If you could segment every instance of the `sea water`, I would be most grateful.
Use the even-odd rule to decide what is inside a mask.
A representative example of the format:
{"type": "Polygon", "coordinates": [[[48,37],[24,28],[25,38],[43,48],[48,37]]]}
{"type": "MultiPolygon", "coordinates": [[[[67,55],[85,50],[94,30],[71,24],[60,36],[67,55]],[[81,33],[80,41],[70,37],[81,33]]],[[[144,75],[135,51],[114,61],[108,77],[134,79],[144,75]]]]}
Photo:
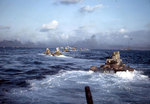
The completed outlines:
{"type": "Polygon", "coordinates": [[[84,87],[86,86],[90,86],[94,104],[149,104],[150,102],[150,51],[120,51],[121,57],[124,63],[131,66],[131,67],[135,68],[135,72],[128,72],[106,73],[96,73],[89,70],[90,66],[94,65],[99,67],[101,63],[104,64],[107,57],[111,56],[113,50],[97,50],[79,51],[75,51],[63,53],[63,56],[57,57],[42,54],[45,49],[28,49],[22,48],[18,49],[10,48],[6,48],[4,49],[0,49],[0,103],[13,104],[86,104],[86,101],[84,87]]]}

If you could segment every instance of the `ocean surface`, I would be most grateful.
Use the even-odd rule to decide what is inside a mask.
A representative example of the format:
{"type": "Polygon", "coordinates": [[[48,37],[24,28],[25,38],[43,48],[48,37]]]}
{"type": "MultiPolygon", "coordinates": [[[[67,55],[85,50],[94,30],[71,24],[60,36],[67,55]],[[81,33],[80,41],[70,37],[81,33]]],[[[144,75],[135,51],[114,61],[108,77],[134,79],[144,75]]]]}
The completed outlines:
{"type": "MultiPolygon", "coordinates": [[[[63,56],[56,57],[48,55],[44,55],[43,53],[46,49],[14,48],[0,48],[0,104],[86,104],[86,101],[84,87],[86,86],[90,86],[94,104],[150,104],[150,51],[120,51],[121,57],[124,63],[131,66],[131,67],[135,68],[135,72],[128,72],[106,73],[96,73],[89,70],[90,66],[95,65],[100,67],[100,64],[104,64],[106,59],[112,55],[113,50],[98,50],[78,51],[74,51],[63,53],[63,56]]],[[[54,48],[49,50],[54,51],[54,48]]]]}

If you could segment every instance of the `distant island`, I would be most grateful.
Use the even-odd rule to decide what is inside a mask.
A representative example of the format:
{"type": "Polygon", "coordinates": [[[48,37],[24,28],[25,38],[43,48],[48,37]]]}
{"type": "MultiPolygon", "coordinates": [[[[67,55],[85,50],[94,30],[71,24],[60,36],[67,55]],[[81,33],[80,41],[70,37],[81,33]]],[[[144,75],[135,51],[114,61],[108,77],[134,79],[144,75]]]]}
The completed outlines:
{"type": "Polygon", "coordinates": [[[15,40],[14,41],[10,40],[2,40],[4,41],[0,41],[0,47],[3,48],[9,47],[14,48],[32,48],[37,47],[39,46],[35,44],[30,42],[28,43],[23,44],[22,42],[15,40]]]}
{"type": "MultiPolygon", "coordinates": [[[[59,45],[54,46],[50,44],[51,45],[42,43],[36,43],[36,44],[32,42],[26,42],[24,43],[20,41],[16,40],[4,40],[0,41],[0,48],[44,48],[51,47],[49,48],[59,47],[59,45]]],[[[115,45],[100,45],[99,48],[95,48],[98,49],[106,49],[110,50],[108,49],[113,50],[124,50],[128,51],[133,50],[150,50],[150,47],[145,46],[147,47],[141,47],[137,46],[133,47],[133,46],[130,48],[125,47],[127,46],[115,45]]],[[[80,46],[80,47],[76,45],[72,44],[71,46],[75,46],[81,49],[81,50],[85,50],[80,46]]],[[[88,49],[92,49],[92,47],[85,47],[85,49],[88,48],[88,49]]]]}

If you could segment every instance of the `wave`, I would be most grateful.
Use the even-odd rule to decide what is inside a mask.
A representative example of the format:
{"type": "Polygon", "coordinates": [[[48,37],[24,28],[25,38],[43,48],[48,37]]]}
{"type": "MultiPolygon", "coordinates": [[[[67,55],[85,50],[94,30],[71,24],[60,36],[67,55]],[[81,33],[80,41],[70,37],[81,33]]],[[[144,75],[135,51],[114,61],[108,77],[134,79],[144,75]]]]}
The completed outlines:
{"type": "MultiPolygon", "coordinates": [[[[134,93],[135,95],[139,93],[142,94],[136,99],[142,99],[144,95],[148,90],[149,92],[149,88],[145,88],[144,91],[142,87],[138,87],[139,85],[150,84],[148,77],[143,75],[139,72],[137,71],[132,73],[130,72],[119,72],[115,74],[97,73],[95,73],[91,71],[68,71],[61,70],[58,74],[49,76],[46,76],[46,78],[42,80],[31,80],[27,81],[31,84],[29,89],[15,89],[10,93],[12,100],[15,96],[16,103],[17,102],[21,104],[25,102],[36,104],[40,104],[41,102],[46,103],[46,104],[50,102],[57,103],[73,103],[71,102],[80,103],[85,103],[84,91],[84,87],[88,85],[89,86],[91,87],[93,95],[95,95],[93,99],[97,99],[96,101],[97,103],[102,101],[107,102],[109,97],[116,100],[111,100],[112,104],[118,102],[118,103],[122,103],[125,101],[119,98],[119,96],[123,95],[124,93],[128,94],[129,92],[130,94],[134,93]],[[18,101],[17,99],[26,98],[25,101],[21,100],[18,101]],[[67,98],[67,101],[62,99],[64,99],[64,97],[67,98]]],[[[129,99],[128,96],[125,96],[126,99],[129,99]]]]}
{"type": "Polygon", "coordinates": [[[38,53],[38,55],[43,55],[47,57],[51,57],[49,56],[54,57],[58,57],[67,58],[71,58],[73,57],[62,55],[58,56],[46,55],[42,53],[38,53]]]}
{"type": "Polygon", "coordinates": [[[140,71],[136,71],[136,70],[132,72],[127,71],[125,72],[117,72],[116,75],[124,79],[127,79],[134,80],[135,77],[135,81],[137,79],[144,79],[144,78],[148,79],[148,76],[144,75],[142,75],[140,71]]]}
{"type": "Polygon", "coordinates": [[[68,56],[62,55],[58,56],[54,56],[57,57],[68,58],[73,58],[68,56]]]}

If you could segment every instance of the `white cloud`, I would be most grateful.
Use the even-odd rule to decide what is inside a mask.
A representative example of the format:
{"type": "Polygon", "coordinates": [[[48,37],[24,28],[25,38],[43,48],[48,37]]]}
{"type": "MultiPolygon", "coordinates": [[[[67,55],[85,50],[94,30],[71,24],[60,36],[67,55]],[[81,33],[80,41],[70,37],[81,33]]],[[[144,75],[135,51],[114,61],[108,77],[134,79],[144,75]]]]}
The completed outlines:
{"type": "Polygon", "coordinates": [[[80,2],[82,0],[60,0],[60,3],[65,4],[74,4],[80,2]]]}
{"type": "Polygon", "coordinates": [[[124,35],[124,38],[129,38],[129,36],[128,35],[124,35]]]}
{"type": "Polygon", "coordinates": [[[43,24],[41,30],[39,31],[43,32],[47,32],[47,31],[56,29],[59,23],[57,22],[59,21],[54,20],[52,21],[51,22],[47,24],[43,24]]]}
{"type": "Polygon", "coordinates": [[[123,28],[122,27],[119,31],[120,33],[124,33],[128,31],[127,30],[123,28]]]}
{"type": "Polygon", "coordinates": [[[83,12],[92,12],[99,8],[102,8],[103,6],[103,4],[98,4],[100,5],[90,6],[88,5],[81,8],[80,11],[83,12]]]}
{"type": "Polygon", "coordinates": [[[68,35],[63,33],[62,35],[61,33],[61,38],[64,40],[66,40],[70,37],[68,35]]]}

